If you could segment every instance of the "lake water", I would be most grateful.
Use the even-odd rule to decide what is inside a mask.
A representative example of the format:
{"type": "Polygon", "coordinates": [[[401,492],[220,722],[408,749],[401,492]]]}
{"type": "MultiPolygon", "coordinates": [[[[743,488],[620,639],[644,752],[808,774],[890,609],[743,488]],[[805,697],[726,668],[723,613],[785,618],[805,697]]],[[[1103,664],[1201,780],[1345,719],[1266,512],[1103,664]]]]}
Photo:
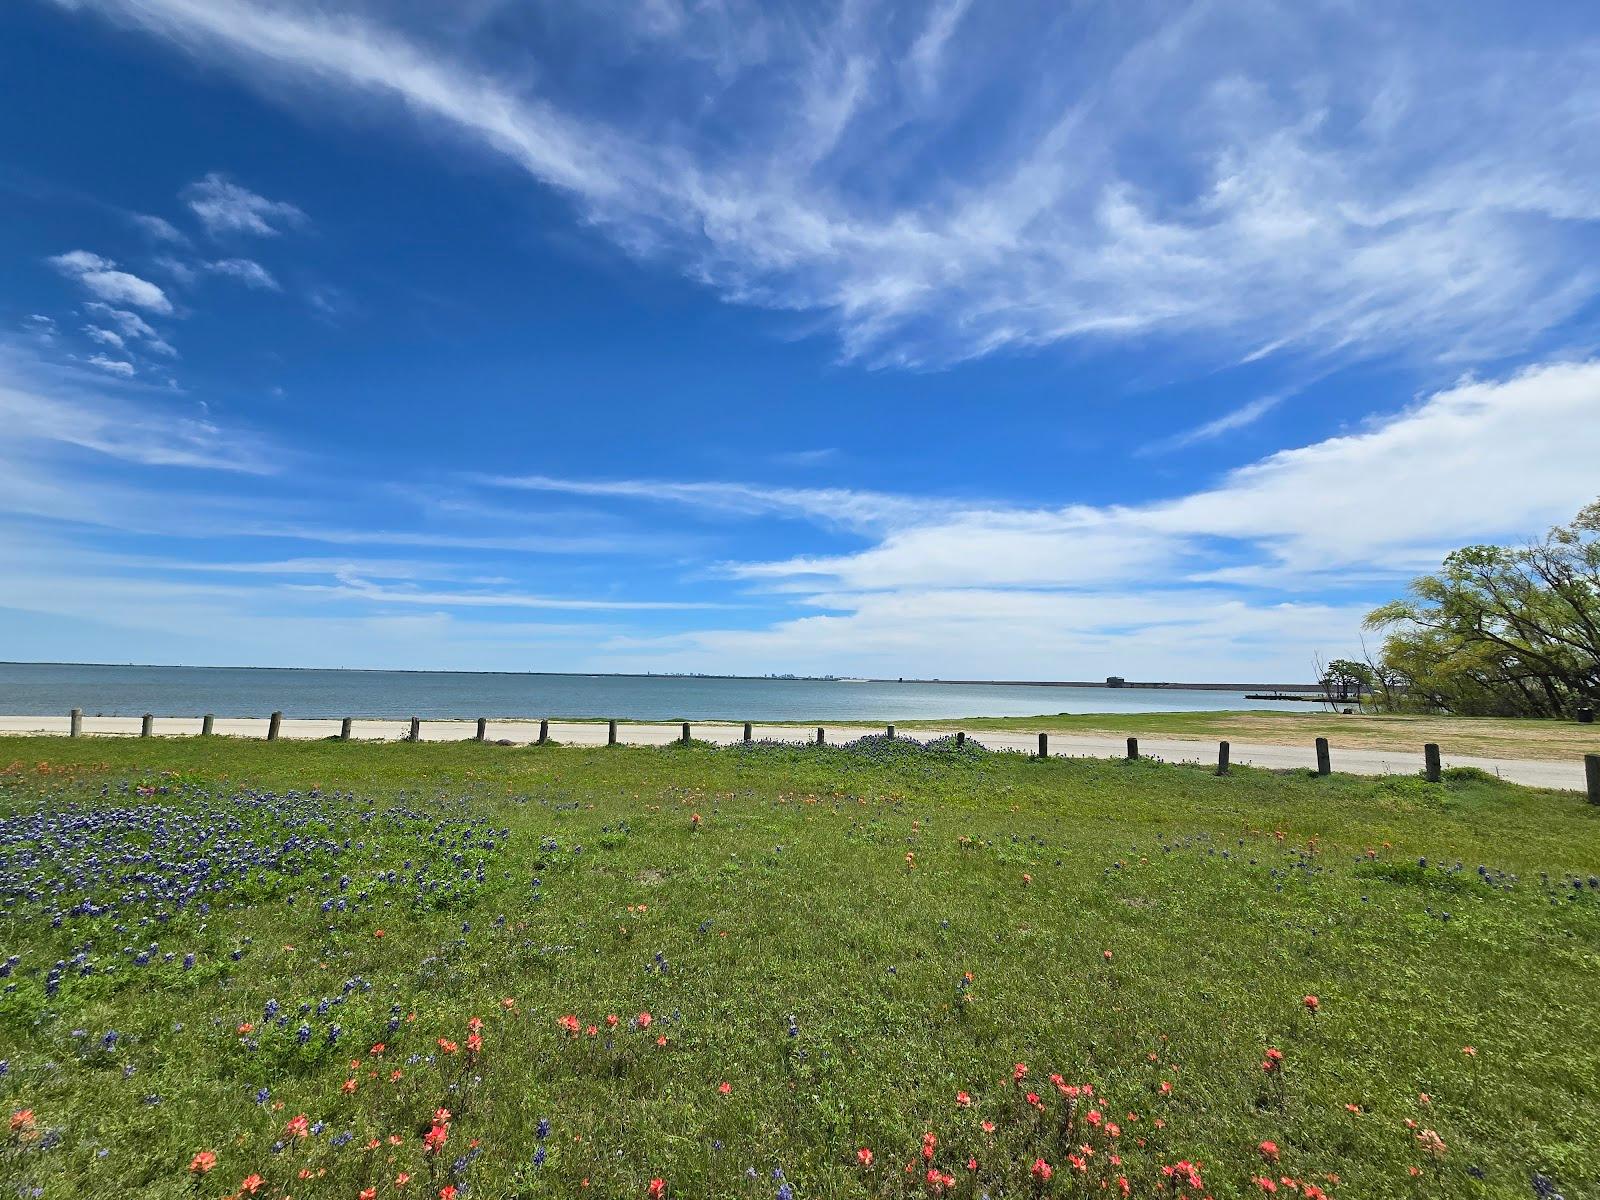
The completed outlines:
{"type": "Polygon", "coordinates": [[[588,675],[121,666],[54,664],[0,664],[0,715],[59,715],[77,706],[89,715],[256,716],[279,710],[289,717],[556,718],[588,717],[651,720],[726,720],[777,721],[899,720],[1076,713],[1250,709],[1313,710],[1305,703],[1245,700],[1242,692],[1171,689],[1116,689],[1057,686],[588,675]]]}

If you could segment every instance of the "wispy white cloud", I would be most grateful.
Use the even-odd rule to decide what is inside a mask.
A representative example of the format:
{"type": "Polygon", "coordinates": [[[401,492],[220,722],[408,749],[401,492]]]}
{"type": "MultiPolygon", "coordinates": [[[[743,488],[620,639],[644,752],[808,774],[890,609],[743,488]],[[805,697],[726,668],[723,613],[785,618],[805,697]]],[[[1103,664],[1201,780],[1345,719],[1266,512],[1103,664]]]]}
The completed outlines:
{"type": "Polygon", "coordinates": [[[113,261],[83,250],[75,250],[52,257],[49,262],[101,300],[116,304],[126,304],[160,314],[171,314],[172,305],[160,286],[118,268],[113,261]]]}
{"type": "Polygon", "coordinates": [[[85,310],[95,315],[98,319],[113,325],[125,345],[127,341],[138,339],[146,350],[169,357],[176,356],[176,350],[143,318],[137,314],[99,301],[90,301],[84,305],[85,310]]]}
{"type": "Polygon", "coordinates": [[[265,267],[253,260],[242,258],[232,258],[205,263],[204,268],[210,273],[233,279],[249,287],[258,289],[275,291],[280,290],[277,280],[265,267]]]}
{"type": "Polygon", "coordinates": [[[805,671],[990,678],[1094,678],[1105,675],[1253,680],[1310,678],[1314,656],[1352,643],[1371,589],[1390,594],[1459,543],[1521,538],[1567,518],[1600,489],[1592,464],[1600,453],[1600,362],[1547,365],[1496,381],[1465,380],[1353,432],[1265,458],[1187,496],[1139,506],[962,510],[889,530],[860,552],[731,565],[735,578],[777,587],[806,613],[757,628],[723,628],[614,640],[606,649],[616,667],[805,671]],[[1299,599],[1306,590],[1335,599],[1299,599]]]}
{"type": "MultiPolygon", "coordinates": [[[[482,477],[488,485],[651,504],[670,503],[732,518],[788,517],[866,535],[873,544],[854,551],[729,564],[724,569],[735,578],[770,585],[874,591],[926,588],[1099,587],[1140,578],[1288,585],[1328,584],[1327,572],[1376,569],[1389,577],[1423,567],[1457,539],[1513,534],[1561,518],[1600,490],[1592,465],[1600,451],[1600,362],[1549,365],[1494,382],[1464,380],[1362,430],[1277,454],[1227,474],[1218,485],[1170,500],[1134,505],[1041,508],[840,488],[800,488],[720,481],[567,479],[544,476],[482,477]]],[[[1245,423],[1248,413],[1214,421],[1215,432],[1245,423]]]]}
{"type": "MultiPolygon", "coordinates": [[[[0,340],[0,447],[69,447],[140,465],[194,468],[258,474],[269,474],[276,468],[259,440],[240,430],[226,431],[206,418],[177,411],[170,402],[148,391],[126,391],[123,384],[90,378],[86,373],[44,362],[21,347],[0,340]]],[[[89,363],[124,379],[134,373],[133,364],[96,356],[89,363]]]]}
{"type": "Polygon", "coordinates": [[[732,482],[638,479],[616,480],[581,480],[538,475],[517,476],[478,476],[478,482],[497,487],[589,497],[682,505],[713,513],[741,516],[770,515],[811,519],[846,528],[876,529],[924,518],[932,511],[947,510],[954,506],[946,502],[845,488],[791,488],[732,482]]]}
{"type": "Polygon", "coordinates": [[[159,216],[140,213],[131,213],[128,217],[137,228],[153,241],[181,245],[188,243],[188,237],[169,221],[159,216]]]}
{"type": "MultiPolygon", "coordinates": [[[[1477,361],[1520,347],[1581,309],[1600,287],[1593,251],[1600,242],[1599,55],[1592,40],[1547,33],[1534,54],[1465,19],[1440,28],[1369,2],[1192,6],[1176,16],[1160,6],[1127,5],[1113,22],[1070,11],[1012,19],[945,0],[911,20],[888,4],[850,3],[820,17],[742,3],[694,7],[662,3],[628,25],[638,42],[617,41],[614,11],[565,14],[569,52],[624,58],[645,76],[637,96],[702,96],[694,113],[593,92],[423,10],[314,5],[307,0],[72,0],[239,68],[261,87],[293,99],[333,90],[376,96],[421,119],[441,123],[572,197],[587,219],[634,253],[666,256],[737,301],[826,313],[850,354],[884,362],[944,361],[1070,340],[1206,335],[1208,353],[1405,353],[1477,361]],[[905,62],[914,80],[932,78],[959,40],[962,86],[903,85],[878,62],[905,62]],[[970,137],[981,103],[983,138],[970,137]]],[[[211,176],[200,193],[216,226],[261,234],[292,220],[288,210],[211,176]]]]}
{"type": "Polygon", "coordinates": [[[1158,439],[1142,449],[1142,453],[1161,453],[1216,439],[1227,433],[1250,426],[1279,406],[1285,398],[1281,393],[1259,397],[1232,409],[1218,417],[1169,437],[1158,439]]]}
{"type": "Polygon", "coordinates": [[[1312,679],[1317,655],[1345,642],[1361,620],[1360,606],[1318,603],[1252,603],[1219,589],[1109,590],[1084,594],[1009,590],[929,590],[814,597],[816,611],[752,630],[723,628],[658,635],[616,636],[603,645],[600,662],[610,669],[833,673],[883,677],[919,675],[947,679],[1094,680],[1113,674],[1148,680],[1173,679],[1242,682],[1312,679]]]}
{"type": "Polygon", "coordinates": [[[114,375],[130,379],[136,372],[134,365],[126,360],[115,360],[103,355],[97,354],[87,359],[90,365],[114,375]]]}
{"type": "Polygon", "coordinates": [[[190,186],[184,193],[185,203],[212,236],[243,235],[266,237],[276,236],[285,230],[306,224],[306,215],[296,206],[287,202],[270,200],[236,183],[219,173],[211,173],[190,186]]]}
{"type": "Polygon", "coordinates": [[[156,266],[183,286],[193,284],[198,277],[198,273],[195,268],[183,260],[171,255],[160,255],[153,260],[156,266]]]}
{"type": "Polygon", "coordinates": [[[429,590],[378,585],[354,576],[348,576],[333,584],[309,584],[291,585],[303,591],[381,604],[419,605],[439,609],[462,608],[525,608],[572,611],[654,612],[727,609],[737,607],[730,603],[702,601],[653,601],[604,598],[551,596],[522,592],[472,590],[429,590]]]}
{"type": "MultiPolygon", "coordinates": [[[[812,579],[850,590],[1016,586],[1083,588],[1142,578],[1156,583],[1196,579],[1289,586],[1337,586],[1336,572],[1383,570],[1391,579],[1426,566],[1458,541],[1520,536],[1569,515],[1600,491],[1593,464],[1600,451],[1600,361],[1542,366],[1499,381],[1468,380],[1422,398],[1413,407],[1349,434],[1277,453],[1226,475],[1217,485],[1178,498],[1139,505],[1039,509],[947,507],[896,527],[863,551],[730,566],[735,577],[763,581],[812,579]]],[[[916,500],[899,496],[899,510],[916,512],[916,500]]]]}
{"type": "Polygon", "coordinates": [[[780,465],[798,467],[809,467],[818,466],[836,459],[840,452],[837,446],[775,453],[771,460],[780,465]]]}
{"type": "Polygon", "coordinates": [[[115,331],[92,325],[84,327],[83,332],[92,340],[115,349],[122,349],[126,346],[123,337],[115,331]]]}

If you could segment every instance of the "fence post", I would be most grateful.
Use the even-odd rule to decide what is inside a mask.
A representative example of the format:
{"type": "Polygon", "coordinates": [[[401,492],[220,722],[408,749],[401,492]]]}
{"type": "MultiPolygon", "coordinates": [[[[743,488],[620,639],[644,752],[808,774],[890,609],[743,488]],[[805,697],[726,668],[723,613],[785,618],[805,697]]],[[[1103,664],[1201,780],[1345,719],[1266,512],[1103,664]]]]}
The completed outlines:
{"type": "Polygon", "coordinates": [[[752,722],[746,721],[743,725],[743,741],[749,744],[752,740],[752,722]]]}
{"type": "Polygon", "coordinates": [[[352,733],[353,719],[349,717],[342,718],[339,740],[347,742],[351,739],[352,733]]]}
{"type": "Polygon", "coordinates": [[[1136,737],[1128,737],[1126,744],[1126,761],[1136,761],[1140,757],[1139,752],[1138,741],[1136,737]]]}
{"type": "Polygon", "coordinates": [[[816,744],[819,746],[825,745],[825,732],[824,728],[819,726],[816,732],[816,744]]]}
{"type": "Polygon", "coordinates": [[[1038,758],[1043,759],[1048,758],[1049,754],[1048,747],[1048,734],[1042,732],[1038,734],[1038,758]]]}
{"type": "Polygon", "coordinates": [[[544,744],[548,742],[549,730],[549,723],[548,719],[541,719],[538,740],[538,744],[544,744]]]}
{"type": "Polygon", "coordinates": [[[417,743],[420,739],[420,718],[414,716],[410,720],[409,728],[407,738],[408,742],[417,743]]]}
{"type": "Polygon", "coordinates": [[[208,713],[202,717],[201,736],[206,737],[212,736],[214,732],[214,714],[208,713]]]}
{"type": "Polygon", "coordinates": [[[886,734],[887,738],[891,740],[895,738],[896,734],[895,726],[892,724],[887,724],[886,734]]]}
{"type": "Polygon", "coordinates": [[[685,744],[689,743],[691,739],[691,726],[689,722],[683,722],[681,730],[681,742],[685,744]]]}
{"type": "Polygon", "coordinates": [[[1230,747],[1228,740],[1219,742],[1217,775],[1226,775],[1229,771],[1230,747]]]}
{"type": "Polygon", "coordinates": [[[141,730],[141,737],[149,737],[153,736],[153,714],[145,713],[142,719],[141,730]]]}
{"type": "Polygon", "coordinates": [[[1586,754],[1585,763],[1587,798],[1591,804],[1600,804],[1600,754],[1586,754]]]}
{"type": "Polygon", "coordinates": [[[480,716],[477,720],[475,740],[481,742],[486,741],[487,723],[487,719],[480,716]]]}
{"type": "Polygon", "coordinates": [[[617,743],[617,720],[611,719],[608,723],[608,746],[615,746],[617,743]]]}
{"type": "Polygon", "coordinates": [[[956,734],[956,746],[959,748],[963,747],[966,739],[966,735],[965,731],[958,731],[956,734]]]}
{"type": "Polygon", "coordinates": [[[282,715],[281,711],[275,711],[270,714],[267,736],[267,740],[274,741],[279,738],[281,729],[282,715]]]}
{"type": "Polygon", "coordinates": [[[1435,783],[1440,782],[1441,776],[1440,753],[1439,746],[1434,743],[1428,743],[1424,745],[1425,775],[1427,781],[1435,783]]]}
{"type": "Polygon", "coordinates": [[[82,710],[78,708],[74,708],[70,710],[69,719],[69,736],[74,737],[79,737],[82,733],[82,710]]]}
{"type": "Polygon", "coordinates": [[[1326,776],[1331,773],[1331,759],[1328,738],[1319,736],[1315,740],[1316,762],[1316,771],[1319,776],[1326,776]]]}

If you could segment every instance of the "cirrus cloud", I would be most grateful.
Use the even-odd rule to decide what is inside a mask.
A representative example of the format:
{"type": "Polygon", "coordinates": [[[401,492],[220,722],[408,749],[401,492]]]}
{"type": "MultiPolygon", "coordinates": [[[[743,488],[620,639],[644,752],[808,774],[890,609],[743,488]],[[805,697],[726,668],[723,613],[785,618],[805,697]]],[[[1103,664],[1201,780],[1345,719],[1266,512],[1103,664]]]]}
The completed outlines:
{"type": "Polygon", "coordinates": [[[159,286],[133,274],[120,270],[115,262],[85,250],[75,250],[51,257],[50,261],[58,270],[74,279],[83,287],[101,300],[115,304],[124,304],[167,316],[173,311],[171,302],[159,286]]]}

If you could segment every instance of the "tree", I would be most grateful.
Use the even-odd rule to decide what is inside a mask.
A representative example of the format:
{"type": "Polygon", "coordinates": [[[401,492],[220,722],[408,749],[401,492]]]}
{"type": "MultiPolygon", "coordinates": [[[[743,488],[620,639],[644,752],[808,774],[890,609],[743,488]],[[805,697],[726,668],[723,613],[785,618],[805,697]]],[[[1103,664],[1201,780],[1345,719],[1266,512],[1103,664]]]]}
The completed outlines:
{"type": "Polygon", "coordinates": [[[1587,505],[1570,524],[1553,527],[1545,537],[1524,547],[1469,546],[1447,555],[1440,572],[1414,579],[1407,597],[1382,606],[1367,615],[1366,627],[1387,632],[1380,660],[1382,697],[1399,697],[1403,707],[1441,709],[1464,714],[1559,716],[1600,699],[1600,503],[1587,505]]]}
{"type": "Polygon", "coordinates": [[[1322,673],[1320,681],[1323,688],[1325,699],[1330,703],[1360,702],[1363,695],[1372,691],[1374,680],[1373,671],[1364,663],[1347,659],[1334,659],[1327,664],[1322,673]]]}

